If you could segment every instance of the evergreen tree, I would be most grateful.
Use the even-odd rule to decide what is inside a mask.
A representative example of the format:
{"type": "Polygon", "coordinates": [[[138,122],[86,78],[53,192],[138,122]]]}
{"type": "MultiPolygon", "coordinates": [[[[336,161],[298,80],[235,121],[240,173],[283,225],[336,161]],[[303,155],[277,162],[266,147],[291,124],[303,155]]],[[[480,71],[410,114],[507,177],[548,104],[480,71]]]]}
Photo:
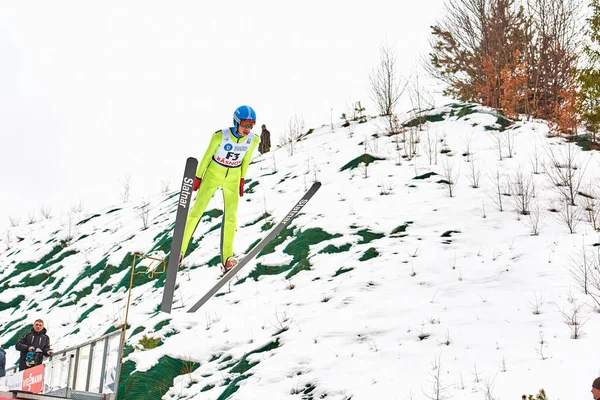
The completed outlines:
{"type": "Polygon", "coordinates": [[[597,136],[600,130],[600,0],[591,0],[589,5],[591,9],[591,16],[587,19],[588,25],[588,36],[590,40],[583,49],[587,59],[587,65],[578,71],[578,77],[580,85],[580,96],[578,106],[579,112],[587,130],[591,131],[592,137],[592,142],[597,144],[597,136]]]}

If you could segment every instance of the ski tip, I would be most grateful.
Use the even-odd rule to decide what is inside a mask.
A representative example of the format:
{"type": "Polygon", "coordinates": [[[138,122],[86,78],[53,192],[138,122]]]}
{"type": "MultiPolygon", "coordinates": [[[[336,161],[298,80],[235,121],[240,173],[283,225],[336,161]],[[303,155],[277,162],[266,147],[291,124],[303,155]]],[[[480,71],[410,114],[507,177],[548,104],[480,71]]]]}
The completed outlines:
{"type": "Polygon", "coordinates": [[[321,185],[322,185],[320,181],[315,181],[312,186],[312,187],[317,188],[317,189],[321,187],[321,185]]]}

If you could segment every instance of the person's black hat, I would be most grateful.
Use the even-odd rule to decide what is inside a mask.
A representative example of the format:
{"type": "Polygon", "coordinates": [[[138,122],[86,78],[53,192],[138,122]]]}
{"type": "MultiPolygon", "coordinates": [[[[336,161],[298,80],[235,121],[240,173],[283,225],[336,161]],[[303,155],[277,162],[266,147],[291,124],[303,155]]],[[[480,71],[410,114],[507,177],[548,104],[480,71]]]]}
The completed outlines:
{"type": "Polygon", "coordinates": [[[600,391],[600,377],[596,378],[593,382],[592,387],[596,389],[599,389],[600,391]]]}

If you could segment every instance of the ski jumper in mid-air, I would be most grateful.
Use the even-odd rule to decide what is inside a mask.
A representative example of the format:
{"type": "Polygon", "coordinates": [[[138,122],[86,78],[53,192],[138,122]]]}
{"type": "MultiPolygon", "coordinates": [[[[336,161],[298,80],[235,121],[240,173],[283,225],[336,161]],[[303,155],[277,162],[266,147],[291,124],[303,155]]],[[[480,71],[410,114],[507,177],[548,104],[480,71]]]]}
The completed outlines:
{"type": "Polygon", "coordinates": [[[241,106],[236,109],[233,116],[234,128],[225,128],[214,133],[196,172],[193,189],[198,191],[195,201],[187,217],[181,252],[181,258],[185,255],[191,238],[209,202],[218,188],[222,188],[224,204],[224,211],[221,232],[221,270],[225,273],[239,262],[233,255],[233,243],[237,225],[237,212],[239,197],[243,197],[246,171],[250,163],[253,152],[260,141],[260,136],[250,132],[256,122],[256,113],[250,106],[241,106]]]}

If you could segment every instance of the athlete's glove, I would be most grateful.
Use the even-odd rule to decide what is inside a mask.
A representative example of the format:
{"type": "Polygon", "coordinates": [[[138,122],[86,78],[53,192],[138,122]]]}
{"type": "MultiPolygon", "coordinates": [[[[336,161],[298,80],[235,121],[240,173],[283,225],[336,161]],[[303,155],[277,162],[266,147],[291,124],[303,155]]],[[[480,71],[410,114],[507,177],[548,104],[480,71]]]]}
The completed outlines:
{"type": "Polygon", "coordinates": [[[202,179],[195,177],[193,185],[193,191],[197,191],[201,185],[202,179]]]}
{"type": "Polygon", "coordinates": [[[244,191],[244,186],[245,182],[244,178],[242,178],[240,179],[239,192],[239,196],[242,197],[243,197],[244,191]]]}

